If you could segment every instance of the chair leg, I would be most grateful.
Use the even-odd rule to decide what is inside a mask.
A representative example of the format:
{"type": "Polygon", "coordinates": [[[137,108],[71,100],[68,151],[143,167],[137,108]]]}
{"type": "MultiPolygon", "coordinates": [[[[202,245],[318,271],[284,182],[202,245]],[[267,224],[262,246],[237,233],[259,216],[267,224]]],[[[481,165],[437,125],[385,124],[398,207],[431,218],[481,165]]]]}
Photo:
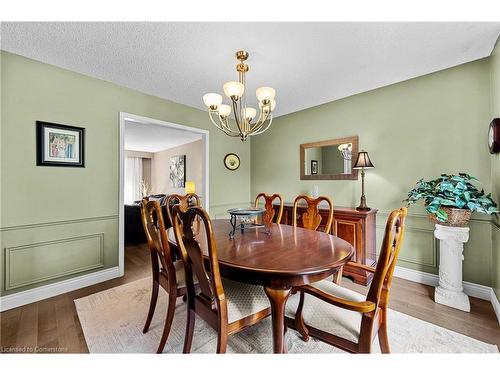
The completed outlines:
{"type": "Polygon", "coordinates": [[[295,319],[295,325],[298,331],[302,336],[302,338],[305,342],[309,341],[309,331],[305,325],[303,317],[304,296],[305,296],[303,292],[300,292],[300,298],[298,307],[296,312],[295,319]]]}
{"type": "Polygon", "coordinates": [[[343,270],[343,266],[340,266],[337,271],[333,275],[332,280],[335,284],[340,285],[341,285],[342,279],[343,270]]]}
{"type": "Polygon", "coordinates": [[[169,294],[169,298],[167,312],[166,320],[165,321],[163,333],[157,351],[158,354],[162,353],[165,345],[168,338],[172,323],[175,311],[177,295],[171,291],[169,294]]]}
{"type": "Polygon", "coordinates": [[[143,329],[143,333],[147,333],[149,329],[154,313],[157,301],[159,289],[159,284],[158,280],[155,280],[155,275],[153,275],[153,281],[152,292],[149,310],[145,324],[143,329]]]}
{"type": "Polygon", "coordinates": [[[379,328],[378,333],[378,338],[382,354],[390,354],[390,347],[387,330],[387,312],[384,308],[381,312],[382,314],[382,323],[379,328]]]}
{"type": "Polygon", "coordinates": [[[217,353],[220,354],[226,353],[228,337],[227,330],[227,328],[220,328],[220,326],[218,332],[217,349],[217,353]]]}
{"type": "Polygon", "coordinates": [[[184,344],[183,353],[190,353],[192,342],[194,329],[195,321],[195,312],[188,306],[187,310],[187,314],[186,331],[184,344]]]}

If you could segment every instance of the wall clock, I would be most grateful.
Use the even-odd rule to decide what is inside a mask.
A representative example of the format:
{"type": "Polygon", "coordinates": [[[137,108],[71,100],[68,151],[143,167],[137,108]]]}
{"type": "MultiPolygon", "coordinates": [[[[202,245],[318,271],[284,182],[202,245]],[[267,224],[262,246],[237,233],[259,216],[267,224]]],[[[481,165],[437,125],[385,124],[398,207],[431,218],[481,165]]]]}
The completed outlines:
{"type": "Polygon", "coordinates": [[[488,143],[489,149],[491,154],[498,153],[500,152],[500,118],[496,118],[491,121],[489,128],[488,139],[488,143]]]}
{"type": "Polygon", "coordinates": [[[240,160],[238,156],[237,155],[233,153],[228,153],[224,158],[224,164],[226,168],[233,171],[239,168],[240,164],[240,160]]]}

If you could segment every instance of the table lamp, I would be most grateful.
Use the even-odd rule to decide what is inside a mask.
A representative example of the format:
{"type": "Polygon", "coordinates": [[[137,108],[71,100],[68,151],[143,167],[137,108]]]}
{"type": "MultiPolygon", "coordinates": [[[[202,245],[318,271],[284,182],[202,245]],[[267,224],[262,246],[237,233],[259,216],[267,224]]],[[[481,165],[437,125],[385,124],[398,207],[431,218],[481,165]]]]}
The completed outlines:
{"type": "Polygon", "coordinates": [[[185,186],[185,194],[194,194],[195,192],[195,185],[194,181],[186,181],[185,186]]]}
{"type": "Polygon", "coordinates": [[[374,166],[371,161],[366,151],[362,151],[358,153],[357,159],[352,169],[361,169],[362,185],[362,192],[360,205],[355,209],[360,210],[371,210],[366,204],[366,200],[364,192],[364,185],[365,169],[374,168],[374,166]]]}

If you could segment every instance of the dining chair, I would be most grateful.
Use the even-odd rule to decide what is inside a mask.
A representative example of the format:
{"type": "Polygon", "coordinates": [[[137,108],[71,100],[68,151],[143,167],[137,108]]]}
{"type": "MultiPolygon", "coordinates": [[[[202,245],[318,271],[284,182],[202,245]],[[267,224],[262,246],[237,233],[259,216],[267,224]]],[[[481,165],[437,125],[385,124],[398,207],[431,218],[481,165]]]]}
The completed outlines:
{"type": "Polygon", "coordinates": [[[302,226],[307,229],[317,230],[321,223],[322,219],[321,215],[319,213],[319,205],[322,201],[326,201],[329,207],[329,211],[327,220],[324,229],[324,233],[330,233],[332,227],[333,217],[333,204],[330,198],[325,196],[321,196],[317,198],[313,198],[305,195],[300,195],[295,198],[293,206],[292,221],[292,225],[296,227],[298,218],[297,211],[298,206],[300,201],[304,200],[307,205],[306,211],[302,215],[302,226]]]}
{"type": "Polygon", "coordinates": [[[289,299],[285,312],[287,325],[299,331],[305,341],[312,336],[332,345],[353,353],[370,353],[373,339],[377,334],[382,353],[390,353],[390,348],[387,327],[388,322],[387,313],[391,284],[395,267],[404,236],[407,208],[401,208],[391,212],[387,221],[381,250],[376,268],[352,262],[348,262],[349,266],[361,269],[375,274],[366,297],[339,285],[323,280],[309,285],[298,287],[299,293],[289,299]]]}
{"type": "Polygon", "coordinates": [[[255,203],[255,207],[258,207],[259,202],[260,198],[264,198],[265,203],[264,207],[266,211],[265,212],[266,218],[263,220],[268,220],[268,222],[273,222],[276,212],[273,206],[273,201],[278,198],[280,205],[280,207],[277,214],[275,222],[280,225],[284,207],[284,202],[283,198],[280,194],[276,193],[272,195],[268,195],[265,193],[260,193],[256,196],[255,203]]]}
{"type": "Polygon", "coordinates": [[[181,260],[173,261],[171,250],[168,239],[161,206],[159,201],[150,201],[143,199],[140,204],[141,210],[141,216],[151,257],[152,273],[152,281],[153,281],[150,305],[146,321],[143,329],[143,333],[147,333],[149,329],[155,310],[160,285],[168,294],[168,306],[162,336],[156,353],[162,353],[169,334],[172,323],[177,298],[182,296],[187,296],[184,267],[181,260]]]}
{"type": "Polygon", "coordinates": [[[198,206],[186,207],[175,205],[173,211],[173,225],[175,237],[179,246],[185,269],[188,301],[186,332],[183,353],[190,353],[196,314],[204,320],[218,332],[217,339],[217,353],[226,353],[228,336],[238,332],[260,321],[270,315],[271,311],[269,300],[261,286],[242,283],[229,280],[221,277],[217,253],[217,247],[210,218],[204,209],[198,206]],[[202,225],[197,234],[193,233],[193,221],[197,218],[201,218],[202,225]],[[204,259],[203,252],[199,243],[206,243],[208,259],[204,259]],[[193,279],[195,275],[199,281],[199,290],[195,291],[193,279]]]}
{"type": "Polygon", "coordinates": [[[192,205],[201,206],[201,201],[198,195],[194,193],[188,193],[184,195],[174,194],[170,194],[166,196],[162,202],[162,205],[166,206],[167,215],[171,226],[173,226],[172,213],[172,209],[175,204],[179,204],[183,207],[186,208],[192,205]]]}

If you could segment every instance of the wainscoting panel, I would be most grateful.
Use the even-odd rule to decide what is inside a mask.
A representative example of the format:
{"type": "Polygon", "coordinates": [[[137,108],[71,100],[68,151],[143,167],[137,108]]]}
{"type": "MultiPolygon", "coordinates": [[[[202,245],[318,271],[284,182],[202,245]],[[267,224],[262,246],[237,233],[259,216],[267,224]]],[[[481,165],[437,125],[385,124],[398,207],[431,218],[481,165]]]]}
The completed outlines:
{"type": "MultiPolygon", "coordinates": [[[[426,215],[420,214],[409,214],[406,221],[406,232],[404,241],[398,262],[398,266],[433,274],[438,274],[439,264],[439,241],[434,238],[434,224],[429,221],[426,215]]],[[[488,220],[473,218],[470,223],[470,235],[469,240],[464,247],[464,281],[475,283],[488,286],[492,286],[492,281],[491,277],[492,273],[491,267],[492,261],[492,222],[488,220]]],[[[377,253],[379,251],[384,234],[385,224],[388,214],[380,212],[377,216],[377,253]]]]}
{"type": "Polygon", "coordinates": [[[8,290],[77,273],[96,269],[104,267],[104,233],[93,234],[31,244],[5,248],[5,289],[8,290]]]}
{"type": "Polygon", "coordinates": [[[102,270],[118,265],[118,220],[117,215],[102,217],[86,218],[64,221],[21,225],[1,228],[1,269],[2,275],[0,279],[2,295],[7,295],[102,270]]]}

